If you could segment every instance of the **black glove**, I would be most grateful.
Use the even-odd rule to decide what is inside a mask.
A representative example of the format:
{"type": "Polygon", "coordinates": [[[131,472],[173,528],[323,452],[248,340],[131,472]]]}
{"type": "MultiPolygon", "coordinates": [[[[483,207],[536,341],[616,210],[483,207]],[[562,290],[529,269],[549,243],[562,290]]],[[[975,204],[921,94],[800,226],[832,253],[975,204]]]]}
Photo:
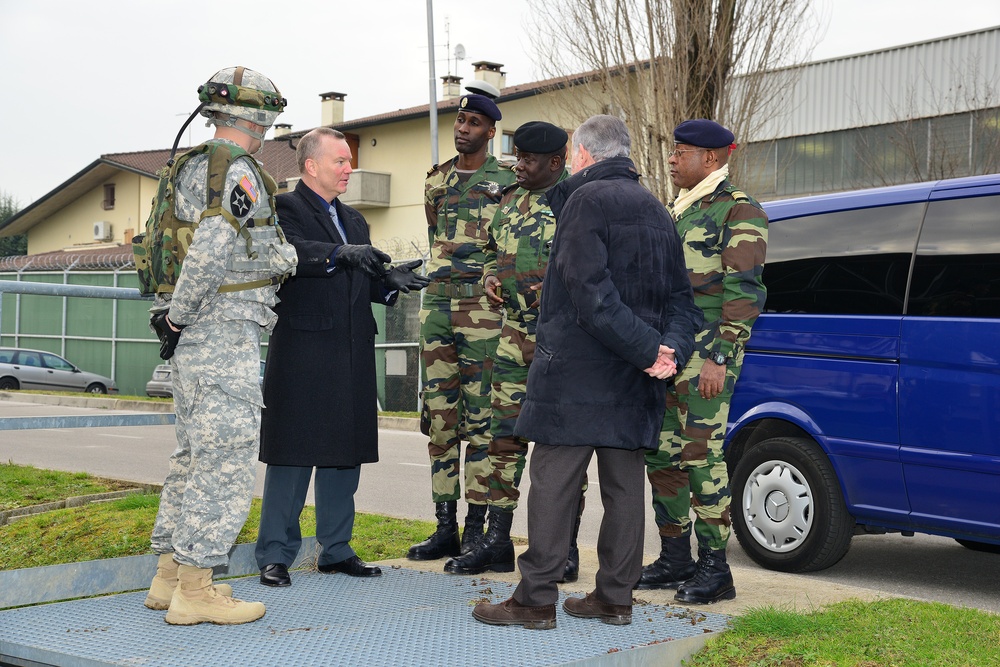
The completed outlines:
{"type": "MultiPolygon", "coordinates": [[[[163,311],[152,315],[150,323],[161,343],[159,357],[164,360],[169,360],[173,355],[182,332],[173,330],[167,320],[167,311],[163,311]]],[[[183,329],[184,325],[175,325],[178,329],[183,329]]]]}
{"type": "Polygon", "coordinates": [[[373,279],[381,279],[386,273],[383,264],[391,262],[391,257],[373,246],[369,245],[360,245],[344,244],[337,250],[335,262],[336,266],[360,269],[373,279]]]}
{"type": "Polygon", "coordinates": [[[386,288],[391,291],[397,290],[404,293],[408,293],[412,290],[419,290],[425,288],[431,281],[428,277],[413,273],[413,270],[422,265],[422,260],[417,259],[394,267],[386,273],[383,281],[386,288]]]}

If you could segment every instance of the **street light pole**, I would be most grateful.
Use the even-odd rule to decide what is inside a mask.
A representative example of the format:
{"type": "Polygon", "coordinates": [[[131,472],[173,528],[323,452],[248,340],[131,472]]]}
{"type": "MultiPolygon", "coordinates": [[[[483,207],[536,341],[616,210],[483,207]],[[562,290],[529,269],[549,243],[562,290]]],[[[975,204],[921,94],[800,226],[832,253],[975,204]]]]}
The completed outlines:
{"type": "Polygon", "coordinates": [[[436,81],[433,24],[433,0],[427,0],[427,14],[429,77],[429,110],[431,145],[431,165],[438,165],[438,126],[436,92],[436,81]]]}

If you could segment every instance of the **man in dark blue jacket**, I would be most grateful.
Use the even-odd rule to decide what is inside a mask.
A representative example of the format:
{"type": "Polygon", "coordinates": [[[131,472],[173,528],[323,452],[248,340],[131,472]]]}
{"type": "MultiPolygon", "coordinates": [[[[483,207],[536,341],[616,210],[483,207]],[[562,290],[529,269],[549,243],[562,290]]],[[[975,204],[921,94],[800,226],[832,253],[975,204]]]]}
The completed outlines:
{"type": "Polygon", "coordinates": [[[514,433],[534,442],[529,469],[531,486],[528,497],[528,550],[517,560],[522,578],[511,599],[498,604],[477,604],[472,616],[485,623],[547,630],[556,626],[557,583],[562,577],[584,473],[596,452],[604,512],[598,543],[599,568],[595,590],[584,598],[569,598],[563,605],[568,614],[623,626],[631,622],[632,588],[641,573],[644,524],[644,455],[656,449],[665,406],[666,381],[689,356],[702,321],[701,311],[695,306],[677,231],[665,207],[638,182],[639,176],[629,156],[630,138],[622,120],[602,114],[589,119],[573,133],[573,176],[550,189],[548,196],[558,222],[542,292],[536,351],[527,382],[527,393],[514,433]]]}

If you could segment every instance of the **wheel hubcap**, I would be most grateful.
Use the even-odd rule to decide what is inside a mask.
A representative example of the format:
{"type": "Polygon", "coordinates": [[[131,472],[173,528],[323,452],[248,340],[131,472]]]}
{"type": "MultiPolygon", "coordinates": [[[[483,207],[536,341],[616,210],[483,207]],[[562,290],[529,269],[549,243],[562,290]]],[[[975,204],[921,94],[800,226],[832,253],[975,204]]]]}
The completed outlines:
{"type": "Polygon", "coordinates": [[[785,461],[774,460],[763,463],[753,470],[746,483],[742,500],[742,509],[746,524],[753,539],[770,551],[778,553],[789,552],[800,546],[809,535],[812,525],[814,501],[812,491],[801,472],[785,461]]]}

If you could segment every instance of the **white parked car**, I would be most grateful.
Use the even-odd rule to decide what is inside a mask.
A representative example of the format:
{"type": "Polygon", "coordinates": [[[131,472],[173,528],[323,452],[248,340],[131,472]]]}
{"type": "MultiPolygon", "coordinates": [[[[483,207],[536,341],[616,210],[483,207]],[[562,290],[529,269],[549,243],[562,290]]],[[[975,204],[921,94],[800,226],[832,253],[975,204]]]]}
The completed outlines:
{"type": "Polygon", "coordinates": [[[99,394],[117,393],[118,389],[111,378],[82,370],[62,357],[46,351],[29,349],[0,347],[0,390],[39,390],[78,391],[99,394]]]}
{"type": "MultiPolygon", "coordinates": [[[[172,381],[172,366],[169,364],[159,364],[154,368],[151,380],[146,383],[146,392],[149,397],[162,397],[173,398],[172,381]]],[[[259,382],[262,383],[263,379],[265,362],[261,360],[259,382]]]]}

